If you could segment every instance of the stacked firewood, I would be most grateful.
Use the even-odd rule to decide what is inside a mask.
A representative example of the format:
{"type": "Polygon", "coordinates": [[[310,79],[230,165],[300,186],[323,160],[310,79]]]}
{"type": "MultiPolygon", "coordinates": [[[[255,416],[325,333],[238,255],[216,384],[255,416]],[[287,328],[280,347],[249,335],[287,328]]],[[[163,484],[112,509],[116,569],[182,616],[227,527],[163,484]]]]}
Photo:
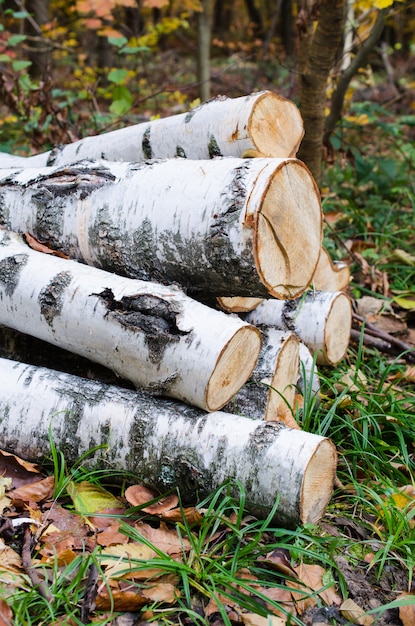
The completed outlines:
{"type": "Polygon", "coordinates": [[[336,467],[336,450],[329,439],[301,431],[293,417],[300,394],[318,393],[317,363],[334,365],[344,357],[351,332],[351,305],[344,291],[349,279],[347,267],[334,265],[322,247],[322,215],[318,188],[305,165],[294,157],[303,135],[301,116],[293,103],[268,91],[237,99],[218,98],[184,114],[85,139],[30,158],[3,155],[0,159],[0,300],[0,398],[2,447],[35,460],[47,455],[49,431],[70,463],[94,446],[90,462],[130,471],[161,491],[179,486],[184,500],[209,492],[231,476],[243,483],[254,513],[266,516],[279,498],[275,517],[284,525],[319,521],[331,496],[336,467]],[[77,376],[77,366],[62,349],[83,358],[91,378],[77,376]],[[98,367],[106,367],[116,378],[104,380],[98,367]]]}

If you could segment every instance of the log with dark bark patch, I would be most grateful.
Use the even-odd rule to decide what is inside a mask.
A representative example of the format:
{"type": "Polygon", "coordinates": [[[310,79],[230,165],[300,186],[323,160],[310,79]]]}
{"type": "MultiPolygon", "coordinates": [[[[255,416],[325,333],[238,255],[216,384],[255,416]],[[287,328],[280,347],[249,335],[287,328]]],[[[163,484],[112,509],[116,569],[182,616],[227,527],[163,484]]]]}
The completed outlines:
{"type": "Polygon", "coordinates": [[[35,462],[49,456],[49,433],[58,449],[62,451],[68,464],[72,464],[94,447],[93,455],[86,454],[85,464],[134,473],[138,479],[162,491],[179,486],[184,503],[195,501],[196,496],[203,497],[232,477],[241,483],[245,489],[247,506],[256,515],[266,518],[278,498],[279,503],[275,516],[276,522],[289,526],[319,522],[331,497],[337,462],[335,448],[330,440],[310,433],[290,429],[277,422],[258,421],[221,412],[209,414],[175,401],[150,397],[145,394],[102,384],[46,369],[0,359],[0,438],[5,449],[35,462]]]}
{"type": "Polygon", "coordinates": [[[179,283],[190,292],[220,296],[249,296],[291,298],[299,296],[310,283],[319,258],[322,234],[322,217],[319,192],[305,165],[296,159],[227,159],[200,161],[178,159],[140,164],[97,162],[87,162],[66,168],[0,170],[0,225],[17,232],[28,232],[41,242],[75,259],[117,273],[144,280],[179,283]]]}
{"type": "Polygon", "coordinates": [[[289,157],[295,155],[304,133],[301,115],[295,103],[269,91],[265,91],[234,99],[221,96],[206,102],[186,113],[139,124],[96,136],[88,137],[68,145],[60,145],[48,152],[27,158],[0,154],[0,167],[43,167],[49,165],[68,165],[82,159],[101,159],[136,162],[156,158],[172,158],[178,156],[193,159],[206,159],[218,156],[242,157],[246,153],[269,157],[289,157]]]}
{"type": "Polygon", "coordinates": [[[37,252],[26,245],[20,236],[7,231],[0,231],[0,323],[71,351],[107,367],[138,386],[159,394],[174,397],[209,411],[220,409],[233,396],[249,377],[259,354],[261,341],[259,331],[245,322],[209,308],[191,299],[175,286],[166,286],[126,278],[72,261],[37,252]]]}

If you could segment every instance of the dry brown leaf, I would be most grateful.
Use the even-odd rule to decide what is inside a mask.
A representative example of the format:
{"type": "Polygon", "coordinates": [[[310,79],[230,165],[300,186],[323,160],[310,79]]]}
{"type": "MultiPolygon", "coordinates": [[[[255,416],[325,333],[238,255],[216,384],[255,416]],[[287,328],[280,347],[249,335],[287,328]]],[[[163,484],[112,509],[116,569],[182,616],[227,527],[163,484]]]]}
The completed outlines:
{"type": "Polygon", "coordinates": [[[97,544],[106,547],[112,545],[120,544],[124,543],[128,543],[129,539],[126,534],[122,533],[120,530],[120,522],[119,520],[107,518],[104,517],[100,519],[106,519],[109,523],[98,532],[96,538],[97,544]]]}
{"type": "Polygon", "coordinates": [[[289,553],[286,549],[278,548],[264,557],[257,558],[262,566],[263,564],[268,566],[272,569],[279,572],[285,576],[297,578],[297,575],[294,569],[291,565],[289,558],[289,553]]]}
{"type": "Polygon", "coordinates": [[[297,612],[301,615],[308,607],[316,606],[316,600],[312,597],[307,597],[306,594],[310,593],[310,589],[318,593],[318,596],[329,606],[335,605],[340,606],[342,599],[337,593],[334,588],[334,582],[332,587],[319,591],[325,586],[323,582],[323,577],[326,572],[320,565],[311,565],[302,563],[294,568],[300,580],[303,584],[299,583],[290,583],[290,587],[300,589],[299,593],[292,592],[293,599],[295,600],[297,612]]]}
{"type": "Polygon", "coordinates": [[[353,600],[349,598],[341,604],[340,609],[341,615],[352,623],[361,626],[371,626],[374,622],[374,618],[370,615],[366,615],[364,610],[356,603],[353,600]]]}
{"type": "Polygon", "coordinates": [[[404,372],[399,372],[394,375],[389,377],[388,380],[392,381],[395,380],[399,380],[407,382],[414,383],[415,381],[415,366],[408,366],[404,372]]]}
{"type": "Polygon", "coordinates": [[[29,232],[24,233],[24,238],[29,247],[37,251],[59,257],[60,258],[68,259],[71,258],[62,252],[52,249],[38,241],[35,237],[33,237],[29,232]]]}
{"type": "MultiPolygon", "coordinates": [[[[143,505],[157,498],[157,494],[142,485],[131,485],[125,492],[125,499],[134,507],[143,505]]],[[[161,498],[153,504],[143,507],[142,510],[153,515],[160,515],[178,506],[178,497],[174,493],[165,497],[161,498]]]]}
{"type": "Polygon", "coordinates": [[[40,471],[37,465],[26,461],[15,455],[0,449],[0,475],[4,477],[12,477],[11,489],[16,488],[39,480],[40,471]]]}
{"type": "Polygon", "coordinates": [[[240,615],[243,622],[246,626],[286,626],[286,620],[269,614],[266,618],[253,613],[244,613],[240,615]]]}
{"type": "Polygon", "coordinates": [[[154,586],[149,588],[145,588],[141,590],[142,593],[145,597],[154,602],[162,602],[170,604],[176,602],[180,594],[178,590],[173,583],[168,583],[164,582],[160,582],[154,586]]]}
{"type": "MultiPolygon", "coordinates": [[[[399,607],[399,616],[404,626],[414,626],[415,622],[415,603],[409,604],[399,607]]],[[[401,599],[407,597],[413,601],[415,597],[415,594],[409,593],[404,592],[397,597],[397,599],[401,599]]]]}
{"type": "Polygon", "coordinates": [[[98,593],[95,599],[96,609],[100,611],[114,610],[118,612],[137,611],[146,604],[148,603],[148,598],[142,595],[136,585],[132,585],[126,588],[112,585],[109,592],[107,584],[104,584],[99,587],[98,593]]]}
{"type": "Polygon", "coordinates": [[[162,521],[159,528],[154,528],[147,524],[140,524],[135,526],[138,532],[160,550],[169,555],[180,554],[184,551],[189,551],[191,548],[191,542],[185,537],[180,538],[175,529],[169,529],[162,521]]]}
{"type": "MultiPolygon", "coordinates": [[[[278,587],[274,587],[270,588],[260,588],[260,592],[265,596],[271,600],[278,603],[284,607],[291,613],[296,613],[296,609],[294,604],[290,590],[288,588],[278,587]]],[[[284,617],[285,613],[281,610],[276,609],[274,606],[268,605],[270,612],[277,616],[284,617]]]]}
{"type": "Polygon", "coordinates": [[[7,603],[4,599],[0,599],[0,626],[13,626],[13,614],[11,609],[7,603]]]}
{"type": "Polygon", "coordinates": [[[34,503],[43,501],[52,497],[54,488],[54,476],[49,476],[39,481],[30,483],[10,491],[10,496],[14,505],[17,506],[21,506],[26,503],[34,503]]]}
{"type": "Polygon", "coordinates": [[[177,507],[163,512],[161,516],[163,520],[171,522],[181,522],[185,519],[189,524],[194,524],[199,522],[203,519],[203,515],[201,513],[196,507],[192,507],[184,508],[177,507]]]}
{"type": "MultiPolygon", "coordinates": [[[[142,568],[143,563],[155,557],[157,553],[147,546],[139,543],[130,543],[126,544],[119,544],[111,546],[102,551],[100,562],[101,566],[106,567],[105,574],[106,578],[129,578],[140,579],[149,577],[150,568],[146,569],[142,568]],[[141,569],[137,570],[138,566],[141,569]]],[[[152,567],[152,571],[158,573],[161,571],[152,567]]]]}
{"type": "Polygon", "coordinates": [[[2,593],[6,594],[6,588],[12,595],[16,587],[24,587],[29,584],[29,579],[23,572],[22,561],[20,555],[11,548],[5,544],[2,538],[0,538],[0,584],[3,590],[2,593]]]}

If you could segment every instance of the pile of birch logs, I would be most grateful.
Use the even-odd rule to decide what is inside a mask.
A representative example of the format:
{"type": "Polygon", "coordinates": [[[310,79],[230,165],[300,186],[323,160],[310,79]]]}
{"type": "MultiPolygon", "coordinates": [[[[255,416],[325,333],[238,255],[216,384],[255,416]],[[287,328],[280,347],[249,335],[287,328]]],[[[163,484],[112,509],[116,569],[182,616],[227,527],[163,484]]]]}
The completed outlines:
{"type": "Polygon", "coordinates": [[[0,446],[33,461],[49,455],[48,432],[69,464],[93,448],[104,446],[89,456],[89,463],[130,472],[162,492],[179,485],[184,502],[209,493],[230,476],[244,485],[248,507],[259,516],[267,516],[277,500],[276,520],[288,526],[320,520],[330,499],[336,470],[336,450],[329,439],[302,431],[293,417],[300,392],[309,399],[318,394],[317,364],[337,364],[346,353],[351,329],[351,305],[343,290],[349,281],[348,267],[333,264],[322,246],[322,216],[319,191],[306,166],[294,157],[304,134],[300,113],[293,103],[273,93],[263,92],[236,99],[219,97],[183,114],[88,138],[33,157],[0,155],[0,446]]]}

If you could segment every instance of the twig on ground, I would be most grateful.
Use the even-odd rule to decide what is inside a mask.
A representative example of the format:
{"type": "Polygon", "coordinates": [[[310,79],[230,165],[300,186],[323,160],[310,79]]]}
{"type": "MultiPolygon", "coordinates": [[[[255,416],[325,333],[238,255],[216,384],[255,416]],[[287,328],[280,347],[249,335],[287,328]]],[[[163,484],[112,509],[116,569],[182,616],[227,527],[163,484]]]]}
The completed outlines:
{"type": "MultiPolygon", "coordinates": [[[[361,327],[364,323],[364,328],[363,343],[368,346],[374,347],[383,352],[394,355],[401,354],[402,358],[409,362],[415,362],[415,348],[409,344],[384,331],[378,329],[372,324],[359,315],[353,312],[353,320],[359,323],[361,327]]],[[[352,329],[351,334],[351,339],[358,342],[362,331],[358,330],[352,329]]]]}
{"type": "Polygon", "coordinates": [[[90,620],[89,618],[91,614],[95,608],[95,599],[97,594],[98,588],[97,582],[98,580],[98,569],[95,563],[91,563],[88,574],[88,578],[86,582],[85,588],[85,592],[81,610],[81,622],[84,624],[89,624],[90,620]]]}
{"type": "Polygon", "coordinates": [[[31,552],[32,534],[29,525],[25,530],[24,539],[22,547],[22,563],[28,576],[32,582],[33,586],[37,588],[41,596],[50,603],[53,602],[53,596],[44,581],[42,581],[33,565],[31,552]]]}

